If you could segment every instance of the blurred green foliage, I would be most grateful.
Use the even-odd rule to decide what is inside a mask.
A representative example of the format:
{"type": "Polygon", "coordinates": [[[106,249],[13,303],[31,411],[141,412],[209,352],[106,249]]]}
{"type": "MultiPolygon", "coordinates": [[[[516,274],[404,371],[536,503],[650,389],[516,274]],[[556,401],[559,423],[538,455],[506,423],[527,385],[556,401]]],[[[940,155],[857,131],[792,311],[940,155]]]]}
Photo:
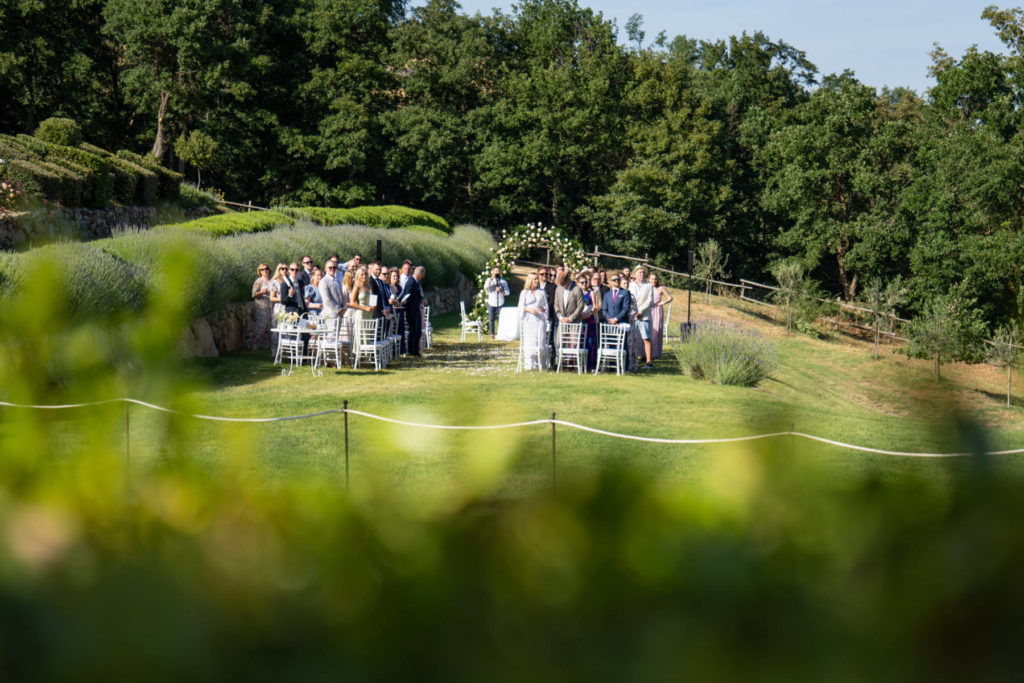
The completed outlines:
{"type": "MultiPolygon", "coordinates": [[[[227,426],[220,434],[221,463],[203,468],[189,457],[190,417],[155,412],[163,456],[151,462],[132,461],[125,438],[126,408],[116,403],[64,412],[0,408],[0,678],[21,681],[78,679],[167,681],[367,679],[660,681],[668,679],[797,680],[1016,680],[1024,667],[1017,653],[1024,594],[1019,578],[1024,546],[1017,522],[1024,510],[1020,476],[981,456],[949,464],[937,477],[888,479],[868,472],[836,472],[778,442],[722,448],[693,482],[673,482],[626,467],[560,480],[557,497],[547,489],[509,501],[493,496],[510,457],[528,448],[516,432],[465,440],[467,471],[442,505],[417,500],[371,476],[347,497],[337,443],[321,445],[337,464],[335,479],[297,472],[271,487],[258,476],[259,440],[227,426]],[[55,454],[56,430],[71,415],[89,425],[73,453],[55,454]]],[[[193,413],[187,376],[174,360],[175,343],[192,312],[183,292],[210,263],[204,247],[275,238],[281,231],[223,239],[167,231],[162,248],[125,240],[116,259],[94,243],[47,251],[0,319],[0,401],[49,404],[129,395],[193,413]],[[161,276],[149,278],[148,306],[132,315],[77,323],[72,300],[54,294],[67,258],[79,252],[76,268],[110,269],[130,254],[137,264],[160,255],[161,276]]],[[[414,439],[383,439],[372,458],[416,458],[414,439]]],[[[985,449],[984,433],[967,427],[950,449],[985,449]]],[[[457,395],[448,410],[461,410],[457,395]]]]}

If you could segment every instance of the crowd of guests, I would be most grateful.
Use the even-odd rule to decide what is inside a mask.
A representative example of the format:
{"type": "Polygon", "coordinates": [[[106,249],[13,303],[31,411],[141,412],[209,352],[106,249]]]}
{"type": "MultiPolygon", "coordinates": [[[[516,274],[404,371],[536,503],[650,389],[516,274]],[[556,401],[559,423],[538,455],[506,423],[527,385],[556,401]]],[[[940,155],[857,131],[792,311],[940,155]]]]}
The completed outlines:
{"type": "MultiPolygon", "coordinates": [[[[542,267],[528,275],[519,302],[520,333],[527,346],[540,346],[545,352],[539,361],[551,369],[555,363],[556,332],[560,323],[583,323],[585,328],[584,342],[587,353],[587,370],[596,368],[600,323],[618,325],[626,329],[626,370],[650,369],[654,360],[662,356],[662,339],[663,306],[672,302],[672,296],[660,283],[656,272],[648,274],[643,267],[618,271],[601,271],[591,267],[573,275],[566,267],[559,265],[553,268],[542,267]]],[[[509,291],[508,284],[496,269],[486,283],[492,335],[495,331],[494,322],[495,310],[500,307],[509,291]]],[[[526,369],[536,369],[537,358],[524,358],[526,369]]]]}
{"type": "Polygon", "coordinates": [[[330,256],[321,270],[308,254],[292,264],[279,263],[272,275],[269,264],[261,263],[251,291],[254,304],[252,329],[247,343],[251,349],[275,348],[275,341],[271,331],[273,324],[287,314],[303,315],[325,321],[341,318],[340,333],[342,342],[351,342],[357,322],[364,319],[398,316],[398,332],[402,337],[402,353],[419,357],[419,343],[422,330],[422,282],[426,269],[407,260],[397,267],[390,267],[376,260],[365,265],[358,253],[342,264],[338,253],[330,256]]]}

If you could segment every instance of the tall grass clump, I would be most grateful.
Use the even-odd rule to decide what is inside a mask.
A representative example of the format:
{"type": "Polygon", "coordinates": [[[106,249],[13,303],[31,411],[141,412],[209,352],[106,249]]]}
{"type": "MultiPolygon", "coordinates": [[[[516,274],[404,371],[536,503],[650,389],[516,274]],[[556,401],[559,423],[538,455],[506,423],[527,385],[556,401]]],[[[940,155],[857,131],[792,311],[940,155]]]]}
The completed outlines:
{"type": "Polygon", "coordinates": [[[347,208],[309,207],[281,207],[279,210],[298,219],[309,220],[319,224],[328,226],[348,224],[357,224],[373,227],[400,228],[416,226],[424,226],[436,229],[446,234],[451,234],[452,230],[448,222],[441,217],[428,211],[396,205],[384,205],[347,208]]]}
{"type": "Polygon", "coordinates": [[[190,231],[206,233],[215,236],[224,236],[239,233],[252,233],[266,231],[280,227],[293,225],[296,221],[293,217],[274,211],[256,211],[256,212],[220,214],[176,224],[160,226],[160,229],[177,228],[190,231]]]}
{"type": "Polygon", "coordinates": [[[778,364],[777,354],[771,344],[755,331],[743,329],[729,323],[713,321],[699,321],[677,346],[676,355],[682,371],[695,379],[703,379],[723,385],[754,386],[774,373],[778,364]]]}

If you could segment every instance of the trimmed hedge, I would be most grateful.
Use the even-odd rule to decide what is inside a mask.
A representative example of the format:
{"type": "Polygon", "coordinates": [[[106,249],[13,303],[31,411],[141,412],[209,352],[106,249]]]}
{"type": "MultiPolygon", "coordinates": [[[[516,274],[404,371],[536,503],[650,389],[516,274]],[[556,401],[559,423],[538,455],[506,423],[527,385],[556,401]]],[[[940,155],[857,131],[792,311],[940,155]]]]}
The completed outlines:
{"type": "MultiPolygon", "coordinates": [[[[57,306],[66,303],[68,317],[79,320],[115,317],[138,309],[166,279],[169,268],[189,268],[187,291],[180,292],[187,310],[195,317],[215,312],[232,300],[248,301],[258,262],[295,261],[301,254],[312,254],[321,262],[331,253],[372,253],[378,238],[384,242],[384,260],[396,264],[406,257],[427,267],[427,286],[446,286],[452,284],[460,272],[471,278],[486,265],[493,242],[484,243],[485,231],[460,225],[453,236],[445,237],[414,231],[345,226],[323,227],[308,224],[255,233],[239,233],[218,239],[205,231],[166,228],[131,232],[91,243],[58,243],[0,259],[0,280],[4,286],[2,297],[8,300],[23,296],[26,284],[42,263],[49,261],[55,270],[50,276],[54,281],[57,306]]],[[[8,304],[0,299],[0,309],[8,304]]]]}
{"type": "Polygon", "coordinates": [[[79,173],[74,169],[48,162],[38,162],[39,166],[57,175],[60,181],[60,188],[59,193],[55,195],[47,193],[47,197],[56,198],[63,206],[73,207],[80,206],[82,202],[83,192],[86,186],[85,181],[87,173],[79,173]]]}
{"type": "Polygon", "coordinates": [[[61,160],[87,167],[95,177],[94,183],[84,199],[87,204],[94,208],[105,208],[111,199],[113,181],[111,165],[107,159],[78,148],[52,144],[46,144],[47,151],[46,160],[57,163],[61,160]]]}
{"type": "Polygon", "coordinates": [[[24,190],[30,194],[51,197],[58,197],[61,192],[61,176],[43,165],[45,162],[32,161],[23,159],[6,160],[2,170],[4,175],[9,179],[21,182],[24,190]]]}
{"type": "Polygon", "coordinates": [[[369,206],[344,209],[319,207],[284,207],[279,210],[300,219],[306,219],[324,225],[364,225],[374,227],[401,228],[413,226],[425,226],[434,228],[446,234],[451,234],[452,230],[447,221],[435,214],[422,210],[396,205],[387,205],[383,206],[369,206]]]}
{"type": "Polygon", "coordinates": [[[21,159],[19,160],[37,161],[42,160],[43,157],[29,149],[23,142],[14,136],[0,134],[0,158],[8,161],[21,159]]]}
{"type": "Polygon", "coordinates": [[[180,186],[184,179],[184,175],[163,167],[154,157],[141,155],[125,150],[121,150],[116,153],[117,157],[131,162],[154,173],[157,179],[156,197],[160,199],[176,200],[179,196],[180,186]]]}
{"type": "Polygon", "coordinates": [[[200,232],[219,237],[239,233],[248,233],[261,232],[281,227],[291,226],[295,224],[295,219],[285,214],[274,211],[255,211],[246,213],[233,213],[221,214],[182,223],[157,226],[153,230],[179,229],[194,232],[200,232]]]}

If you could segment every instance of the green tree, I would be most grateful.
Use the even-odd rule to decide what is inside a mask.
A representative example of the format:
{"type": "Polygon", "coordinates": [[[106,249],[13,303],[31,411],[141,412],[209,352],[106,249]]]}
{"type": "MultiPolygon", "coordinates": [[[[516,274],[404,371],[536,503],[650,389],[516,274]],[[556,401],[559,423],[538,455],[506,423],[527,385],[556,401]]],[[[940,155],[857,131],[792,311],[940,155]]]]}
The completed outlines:
{"type": "Polygon", "coordinates": [[[873,314],[874,342],[873,358],[877,359],[878,355],[881,321],[883,317],[895,316],[895,309],[907,302],[908,290],[904,284],[900,276],[884,284],[880,278],[872,278],[864,289],[863,300],[873,314]]]}
{"type": "Polygon", "coordinates": [[[988,361],[1000,368],[1005,368],[1007,373],[1007,408],[1011,408],[1012,371],[1014,367],[1018,365],[1021,355],[1022,336],[1021,331],[1015,320],[1010,323],[1002,326],[997,329],[989,343],[986,356],[988,361]]]}
{"type": "Polygon", "coordinates": [[[208,170],[215,166],[219,144],[208,135],[201,131],[193,130],[186,136],[179,138],[174,145],[176,154],[186,163],[194,167],[197,173],[197,188],[201,188],[201,170],[208,170]]]}
{"type": "Polygon", "coordinates": [[[728,256],[723,254],[722,250],[717,241],[713,239],[709,239],[699,245],[697,251],[697,259],[694,269],[694,276],[705,280],[705,303],[710,302],[710,295],[713,279],[724,278],[726,274],[725,267],[728,262],[728,256]]]}
{"type": "Polygon", "coordinates": [[[873,88],[861,84],[848,73],[827,77],[822,85],[796,113],[796,121],[772,133],[765,146],[758,151],[757,160],[766,180],[763,196],[766,207],[788,217],[794,223],[778,237],[780,246],[791,251],[801,251],[808,262],[821,264],[826,256],[834,260],[835,272],[844,299],[852,300],[856,294],[858,274],[854,266],[856,253],[871,253],[873,241],[898,238],[885,224],[904,184],[904,164],[909,151],[899,137],[884,133],[891,120],[873,88]]]}
{"type": "Polygon", "coordinates": [[[794,310],[804,298],[808,297],[812,291],[813,286],[806,274],[803,266],[795,260],[786,260],[775,263],[771,268],[771,272],[776,282],[777,288],[772,294],[772,298],[776,305],[783,306],[786,313],[786,329],[791,331],[794,310]]]}
{"type": "Polygon", "coordinates": [[[938,296],[930,300],[919,315],[912,320],[908,327],[909,341],[905,349],[907,355],[913,357],[934,358],[936,381],[940,380],[940,367],[943,360],[975,363],[981,361],[983,340],[986,336],[986,326],[980,311],[975,306],[975,300],[964,297],[961,292],[955,291],[948,294],[938,296]]]}
{"type": "Polygon", "coordinates": [[[586,197],[606,191],[624,150],[625,126],[622,114],[624,90],[628,76],[628,63],[623,49],[617,44],[614,25],[572,0],[527,0],[516,5],[508,35],[510,52],[497,80],[494,106],[489,108],[486,124],[488,138],[475,162],[480,174],[480,189],[488,197],[487,221],[494,223],[535,220],[564,227],[574,226],[583,240],[590,236],[578,226],[576,211],[586,197]]]}

